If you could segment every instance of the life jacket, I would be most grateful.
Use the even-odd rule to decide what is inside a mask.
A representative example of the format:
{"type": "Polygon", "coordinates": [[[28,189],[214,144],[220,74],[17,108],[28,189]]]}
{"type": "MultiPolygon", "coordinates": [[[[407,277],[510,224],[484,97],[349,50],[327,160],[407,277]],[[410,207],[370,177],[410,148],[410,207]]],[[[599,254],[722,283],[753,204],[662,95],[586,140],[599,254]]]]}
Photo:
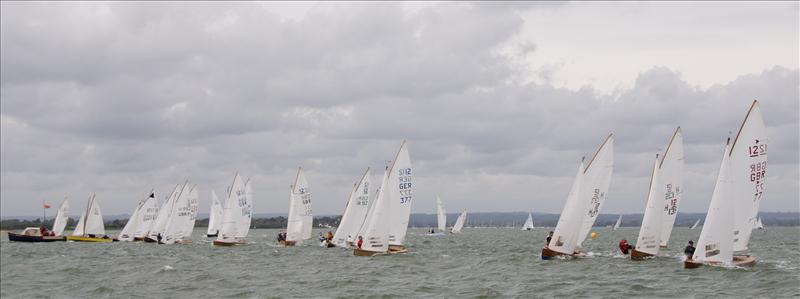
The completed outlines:
{"type": "Polygon", "coordinates": [[[622,253],[624,254],[628,254],[629,247],[630,247],[626,240],[621,240],[619,243],[619,247],[622,253]]]}

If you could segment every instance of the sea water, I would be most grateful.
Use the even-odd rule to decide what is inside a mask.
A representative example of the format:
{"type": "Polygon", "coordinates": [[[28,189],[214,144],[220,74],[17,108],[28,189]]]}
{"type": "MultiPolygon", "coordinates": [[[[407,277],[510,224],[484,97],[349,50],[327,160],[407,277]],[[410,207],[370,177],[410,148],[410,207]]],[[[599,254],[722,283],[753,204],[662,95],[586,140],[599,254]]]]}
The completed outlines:
{"type": "Polygon", "coordinates": [[[466,228],[460,234],[441,236],[425,236],[426,229],[409,229],[407,240],[408,254],[367,257],[354,257],[351,250],[340,248],[322,248],[316,240],[317,229],[312,239],[297,247],[279,247],[274,240],[278,230],[258,229],[249,231],[249,245],[229,247],[214,247],[201,229],[193,233],[194,243],[167,245],[122,242],[106,243],[59,242],[49,243],[10,243],[4,233],[0,246],[0,296],[4,298],[55,297],[169,298],[221,297],[238,298],[265,297],[606,297],[800,297],[800,228],[771,228],[753,231],[749,252],[759,260],[754,268],[702,267],[698,269],[684,269],[682,265],[683,249],[688,240],[697,240],[701,229],[676,228],[667,248],[662,250],[662,257],[644,261],[632,261],[618,252],[617,243],[622,237],[635,244],[638,228],[593,228],[598,236],[583,243],[589,255],[585,258],[542,261],[539,256],[548,228],[539,228],[529,231],[507,228],[466,228]]]}

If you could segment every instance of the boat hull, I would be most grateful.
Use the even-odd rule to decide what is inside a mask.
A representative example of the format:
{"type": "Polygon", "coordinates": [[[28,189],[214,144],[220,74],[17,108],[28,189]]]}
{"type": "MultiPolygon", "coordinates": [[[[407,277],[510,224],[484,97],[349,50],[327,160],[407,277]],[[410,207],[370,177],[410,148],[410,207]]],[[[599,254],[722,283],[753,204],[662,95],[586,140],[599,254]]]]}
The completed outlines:
{"type": "Polygon", "coordinates": [[[217,234],[208,234],[205,236],[210,237],[216,237],[219,235],[217,234]]]}
{"type": "Polygon", "coordinates": [[[355,248],[353,252],[354,256],[373,256],[383,253],[381,252],[377,252],[365,250],[357,248],[355,248]]]}
{"type": "Polygon", "coordinates": [[[648,258],[655,257],[655,255],[654,255],[636,250],[637,249],[632,249],[630,256],[631,260],[644,260],[648,258]]]}
{"type": "MultiPolygon", "coordinates": [[[[753,267],[756,262],[755,258],[749,255],[737,255],[733,257],[733,262],[732,260],[734,266],[743,267],[753,267]]],[[[698,268],[703,265],[719,266],[721,264],[718,262],[703,262],[691,260],[688,259],[684,261],[684,267],[688,269],[693,269],[698,268]]]]}
{"type": "Polygon", "coordinates": [[[408,251],[404,245],[389,245],[388,248],[388,253],[393,254],[403,253],[407,253],[408,251]]]}
{"type": "Polygon", "coordinates": [[[142,241],[146,243],[161,243],[149,237],[145,237],[142,241]]]}
{"type": "Polygon", "coordinates": [[[282,241],[279,241],[280,244],[286,246],[294,246],[296,245],[296,241],[291,241],[286,240],[282,241]]]}
{"type": "Polygon", "coordinates": [[[67,236],[66,239],[67,241],[84,242],[96,242],[98,243],[113,242],[113,239],[109,238],[85,237],[87,236],[67,236]]]}
{"type": "Polygon", "coordinates": [[[31,236],[10,232],[8,232],[9,241],[20,242],[49,242],[62,241],[66,241],[66,237],[62,236],[31,236]]]}
{"type": "Polygon", "coordinates": [[[541,254],[541,258],[544,260],[548,260],[552,258],[560,256],[569,257],[581,257],[586,256],[582,253],[578,252],[576,252],[572,254],[567,254],[559,252],[552,250],[547,247],[543,247],[541,254]]]}

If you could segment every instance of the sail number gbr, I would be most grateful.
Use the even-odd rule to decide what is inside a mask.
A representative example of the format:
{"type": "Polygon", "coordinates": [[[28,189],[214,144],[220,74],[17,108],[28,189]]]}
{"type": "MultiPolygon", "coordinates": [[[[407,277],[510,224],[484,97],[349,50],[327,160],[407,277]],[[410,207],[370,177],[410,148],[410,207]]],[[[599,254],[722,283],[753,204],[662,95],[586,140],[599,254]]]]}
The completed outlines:
{"type": "Polygon", "coordinates": [[[408,168],[398,169],[398,176],[399,184],[398,184],[400,196],[400,204],[410,203],[412,199],[412,168],[408,168]]]}

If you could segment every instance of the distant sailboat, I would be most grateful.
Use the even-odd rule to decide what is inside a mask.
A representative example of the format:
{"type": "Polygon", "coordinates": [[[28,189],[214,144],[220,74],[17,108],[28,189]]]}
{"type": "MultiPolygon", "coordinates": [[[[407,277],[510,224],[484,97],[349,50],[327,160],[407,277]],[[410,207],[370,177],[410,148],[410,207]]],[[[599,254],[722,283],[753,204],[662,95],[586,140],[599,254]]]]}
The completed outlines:
{"type": "Polygon", "coordinates": [[[718,265],[753,266],[756,261],[753,256],[741,254],[746,250],[757,216],[759,205],[763,197],[767,159],[767,146],[769,142],[758,102],[754,100],[733,142],[728,139],[712,198],[694,255],[683,263],[686,268],[696,268],[703,264],[718,265]]]}
{"type": "Polygon", "coordinates": [[[760,217],[758,217],[756,222],[755,227],[757,229],[764,229],[764,226],[762,222],[760,217]]]}
{"type": "Polygon", "coordinates": [[[578,168],[576,176],[559,219],[551,241],[542,249],[541,258],[548,259],[558,256],[573,256],[580,255],[581,244],[585,239],[605,201],[613,168],[613,135],[610,134],[602,143],[593,157],[584,168],[583,160],[578,168]]]}
{"type": "Polygon", "coordinates": [[[134,211],[128,220],[116,240],[123,241],[134,241],[134,235],[136,230],[142,225],[143,217],[145,213],[143,209],[145,204],[149,198],[153,197],[153,192],[151,189],[150,195],[144,199],[139,201],[134,211]]]}
{"type": "Polygon", "coordinates": [[[631,259],[638,260],[653,256],[657,256],[660,248],[666,247],[673,228],[678,209],[679,201],[682,196],[682,182],[684,162],[682,131],[679,126],[674,132],[663,155],[656,155],[653,166],[646,206],[635,249],[630,254],[631,259]]]}
{"type": "Polygon", "coordinates": [[[164,244],[183,243],[191,243],[191,234],[193,230],[196,219],[198,208],[198,191],[196,185],[192,185],[182,191],[175,202],[172,212],[166,226],[162,241],[164,244]]]}
{"type": "Polygon", "coordinates": [[[460,233],[465,223],[467,217],[467,213],[464,209],[461,214],[460,214],[450,232],[455,234],[460,233]]]}
{"type": "Polygon", "coordinates": [[[614,225],[613,228],[613,230],[616,230],[620,228],[622,217],[622,215],[620,215],[618,219],[614,225]]]}
{"type": "Polygon", "coordinates": [[[529,213],[528,217],[522,228],[522,230],[532,230],[534,229],[533,218],[532,220],[532,215],[533,214],[529,213]]]}
{"type": "Polygon", "coordinates": [[[221,226],[223,215],[223,206],[218,197],[216,193],[212,189],[211,194],[211,207],[209,217],[209,222],[207,230],[207,237],[217,237],[218,233],[221,226]]]}
{"type": "Polygon", "coordinates": [[[291,187],[290,194],[290,207],[287,221],[286,240],[280,242],[287,246],[293,246],[300,242],[311,238],[312,224],[313,217],[311,192],[308,186],[308,182],[303,172],[302,168],[298,168],[296,178],[291,187]]]}
{"type": "Polygon", "coordinates": [[[432,231],[425,236],[444,236],[446,231],[446,213],[441,200],[438,195],[436,198],[437,210],[437,224],[438,232],[432,231]]]}
{"type": "Polygon", "coordinates": [[[354,186],[349,196],[344,213],[335,233],[332,241],[334,245],[341,247],[350,247],[355,239],[358,232],[366,217],[369,207],[370,187],[370,170],[368,167],[359,181],[354,186]]]}
{"type": "Polygon", "coordinates": [[[229,246],[247,244],[246,237],[248,233],[252,214],[252,198],[248,197],[252,195],[250,184],[244,182],[237,172],[230,186],[223,210],[223,218],[221,227],[218,235],[212,245],[221,246],[229,246]]]}
{"type": "Polygon", "coordinates": [[[142,241],[147,235],[151,227],[157,216],[159,210],[157,201],[153,192],[151,192],[150,196],[146,199],[140,210],[141,221],[137,227],[133,234],[133,241],[142,241]]]}
{"type": "Polygon", "coordinates": [[[98,202],[94,193],[89,198],[87,204],[87,209],[83,211],[78,223],[72,235],[67,237],[67,241],[96,242],[112,242],[113,240],[105,235],[104,223],[98,202]]]}
{"type": "Polygon", "coordinates": [[[701,220],[702,219],[698,219],[690,228],[691,229],[696,229],[699,224],[701,220]]]}
{"type": "Polygon", "coordinates": [[[56,216],[54,220],[53,229],[55,236],[62,236],[68,221],[69,205],[68,200],[65,198],[59,208],[56,216]]]}

